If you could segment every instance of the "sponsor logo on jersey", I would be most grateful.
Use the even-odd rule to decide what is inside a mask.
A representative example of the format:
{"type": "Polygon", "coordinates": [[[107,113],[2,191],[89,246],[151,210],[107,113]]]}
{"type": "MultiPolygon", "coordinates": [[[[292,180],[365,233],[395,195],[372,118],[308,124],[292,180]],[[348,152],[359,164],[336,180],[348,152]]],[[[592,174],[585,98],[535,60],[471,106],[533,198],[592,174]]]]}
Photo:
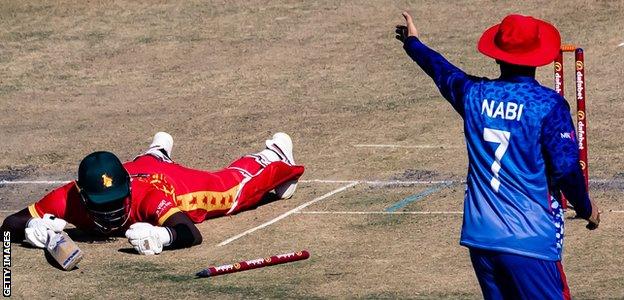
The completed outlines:
{"type": "Polygon", "coordinates": [[[161,200],[156,209],[156,213],[159,217],[165,210],[165,209],[173,205],[171,202],[164,199],[162,200],[161,200]]]}
{"type": "Polygon", "coordinates": [[[560,133],[560,137],[563,139],[569,139],[574,140],[575,138],[575,133],[573,129],[571,132],[566,132],[560,133]]]}

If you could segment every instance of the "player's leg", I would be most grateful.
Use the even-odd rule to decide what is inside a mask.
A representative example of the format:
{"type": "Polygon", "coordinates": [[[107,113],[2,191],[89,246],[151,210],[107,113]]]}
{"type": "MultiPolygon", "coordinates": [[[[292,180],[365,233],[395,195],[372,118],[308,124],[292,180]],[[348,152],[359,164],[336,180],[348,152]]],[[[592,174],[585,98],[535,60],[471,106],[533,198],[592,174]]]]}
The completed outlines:
{"type": "Polygon", "coordinates": [[[159,133],[155,138],[149,150],[143,155],[139,156],[132,162],[124,164],[131,174],[148,173],[157,180],[166,181],[173,186],[178,204],[181,209],[196,220],[218,216],[226,213],[230,214],[256,206],[265,195],[272,190],[276,190],[277,197],[286,198],[293,195],[297,181],[303,172],[303,166],[293,165],[292,144],[289,136],[283,133],[277,133],[272,139],[267,141],[267,148],[257,153],[240,158],[224,169],[212,172],[187,168],[168,160],[171,148],[165,147],[172,144],[172,139],[166,133],[162,142],[158,141],[159,133]]]}
{"type": "MultiPolygon", "coordinates": [[[[165,170],[169,169],[169,166],[178,166],[171,160],[171,153],[173,145],[173,140],[172,136],[165,132],[159,132],[155,134],[152,142],[146,151],[135,157],[132,161],[124,163],[124,166],[131,176],[136,177],[155,176],[163,173],[167,173],[165,170]]],[[[173,167],[175,170],[177,167],[173,167]]]]}
{"type": "Polygon", "coordinates": [[[165,132],[159,132],[155,134],[152,142],[146,152],[141,155],[151,155],[158,158],[163,161],[168,162],[172,162],[171,155],[173,144],[173,139],[171,135],[165,132]]]}
{"type": "Polygon", "coordinates": [[[263,167],[256,157],[250,156],[245,156],[232,164],[229,168],[235,169],[241,171],[245,177],[241,183],[241,187],[237,196],[234,204],[228,214],[236,213],[257,206],[264,196],[277,187],[292,181],[296,181],[304,172],[304,166],[289,165],[281,161],[272,162],[263,167]]]}
{"type": "Polygon", "coordinates": [[[155,136],[147,151],[138,156],[133,161],[127,162],[123,165],[134,179],[145,181],[164,192],[173,194],[179,209],[186,213],[194,222],[201,222],[208,218],[221,216],[230,210],[239,191],[244,177],[239,171],[226,169],[216,172],[212,172],[188,168],[173,162],[170,157],[174,139],[168,134],[160,131],[155,136]]]}
{"type": "Polygon", "coordinates": [[[281,199],[290,198],[295,191],[299,177],[304,173],[304,166],[295,165],[292,150],[292,142],[289,136],[284,133],[276,133],[272,139],[266,141],[267,148],[258,153],[246,156],[232,163],[227,169],[240,171],[246,177],[242,183],[242,187],[235,203],[228,214],[235,213],[256,206],[263,196],[273,190],[277,197],[281,199]]]}
{"type": "MultiPolygon", "coordinates": [[[[265,157],[265,159],[271,162],[282,161],[289,165],[295,165],[293,153],[293,145],[290,136],[282,132],[278,132],[269,140],[265,141],[266,148],[256,155],[265,157]]],[[[274,191],[278,198],[283,199],[287,199],[291,198],[295,191],[298,183],[298,178],[296,179],[290,180],[275,187],[274,191]]]]}
{"type": "Polygon", "coordinates": [[[124,166],[131,176],[142,176],[144,177],[149,175],[161,173],[164,166],[173,164],[171,157],[171,153],[173,145],[173,140],[172,136],[165,132],[159,132],[155,134],[152,142],[146,151],[135,157],[132,161],[124,163],[124,166]]]}
{"type": "Polygon", "coordinates": [[[496,262],[495,262],[497,253],[496,252],[480,250],[481,249],[470,248],[470,256],[475,273],[481,288],[484,299],[490,300],[507,299],[503,296],[503,292],[500,287],[504,284],[503,279],[497,272],[496,262]]]}
{"type": "Polygon", "coordinates": [[[196,214],[204,213],[206,218],[217,216],[222,213],[233,214],[254,207],[271,191],[275,191],[278,198],[282,199],[291,197],[295,190],[299,178],[304,172],[304,166],[294,165],[294,160],[292,152],[292,143],[290,137],[284,133],[276,133],[272,139],[266,141],[267,148],[255,154],[245,156],[235,161],[228,167],[219,171],[211,172],[189,169],[174,163],[161,163],[160,170],[166,174],[176,185],[176,193],[179,206],[190,215],[190,210],[197,210],[196,214]]]}
{"type": "Polygon", "coordinates": [[[516,299],[570,299],[570,294],[565,275],[559,261],[549,261],[512,254],[505,253],[500,255],[497,262],[505,274],[505,278],[509,281],[504,294],[516,299]]]}

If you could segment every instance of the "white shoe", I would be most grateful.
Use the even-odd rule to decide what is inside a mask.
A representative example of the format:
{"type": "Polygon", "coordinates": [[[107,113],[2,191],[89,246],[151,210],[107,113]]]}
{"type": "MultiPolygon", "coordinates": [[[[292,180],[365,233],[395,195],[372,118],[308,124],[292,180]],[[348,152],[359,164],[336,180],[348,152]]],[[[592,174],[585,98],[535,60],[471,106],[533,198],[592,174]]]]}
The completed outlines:
{"type": "MultiPolygon", "coordinates": [[[[266,140],[266,148],[276,153],[281,159],[283,161],[293,166],[295,163],[293,155],[293,146],[292,141],[289,135],[282,132],[277,132],[271,140],[266,140]]],[[[288,199],[292,197],[295,191],[297,186],[298,180],[291,180],[280,185],[275,188],[275,194],[281,199],[288,199]]]]}
{"type": "Polygon", "coordinates": [[[149,147],[145,154],[153,155],[167,161],[171,161],[171,155],[173,144],[173,139],[171,135],[165,132],[157,132],[154,137],[152,142],[149,147]]]}
{"type": "Polygon", "coordinates": [[[275,194],[281,199],[288,199],[292,197],[296,191],[298,180],[293,180],[286,182],[278,186],[274,189],[275,194]]]}
{"type": "Polygon", "coordinates": [[[284,161],[292,165],[296,164],[295,163],[293,155],[293,146],[292,141],[289,135],[283,132],[279,132],[275,134],[271,140],[265,140],[266,147],[274,152],[284,161]]]}

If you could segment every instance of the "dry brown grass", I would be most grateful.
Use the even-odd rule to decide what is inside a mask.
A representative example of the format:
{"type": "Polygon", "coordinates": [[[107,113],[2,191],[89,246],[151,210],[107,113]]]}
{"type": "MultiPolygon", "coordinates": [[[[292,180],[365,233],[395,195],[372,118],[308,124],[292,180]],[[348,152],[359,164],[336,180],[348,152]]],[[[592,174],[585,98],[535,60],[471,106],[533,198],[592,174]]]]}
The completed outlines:
{"type": "MultiPolygon", "coordinates": [[[[415,179],[463,179],[466,163],[461,120],[440,96],[431,81],[406,56],[393,37],[393,26],[401,21],[399,13],[407,7],[413,11],[423,39],[469,73],[496,77],[496,64],[476,52],[475,44],[482,31],[508,13],[519,12],[551,20],[561,31],[565,42],[582,44],[586,51],[590,153],[590,172],[594,178],[622,180],[624,106],[620,105],[624,65],[620,43],[624,41],[624,2],[617,1],[376,1],[31,1],[4,1],[0,7],[0,179],[72,179],[79,160],[90,151],[107,149],[128,160],[143,149],[156,131],[167,130],[177,140],[173,155],[180,163],[205,169],[217,169],[239,155],[261,148],[264,139],[277,130],[289,132],[295,141],[297,159],[307,166],[306,179],[415,179]],[[440,149],[368,149],[351,147],[359,143],[445,145],[440,149]]],[[[479,298],[479,290],[465,250],[457,244],[460,216],[295,215],[222,248],[214,246],[220,241],[334,189],[337,185],[305,184],[291,201],[277,202],[238,216],[210,221],[199,225],[207,238],[202,246],[152,257],[142,257],[116,251],[127,246],[122,240],[109,244],[81,244],[88,254],[79,271],[63,273],[47,265],[39,251],[15,247],[14,294],[23,298],[64,297],[76,298],[149,297],[313,298],[479,298]],[[308,247],[314,256],[305,262],[205,280],[193,280],[191,275],[204,266],[299,249],[308,247]]],[[[600,230],[588,233],[577,220],[568,222],[565,265],[573,295],[579,298],[624,298],[623,214],[606,213],[600,230]]],[[[312,206],[311,210],[359,210],[376,211],[426,187],[372,188],[361,185],[312,206]]],[[[18,209],[42,196],[50,186],[0,186],[1,209],[18,209]]],[[[409,206],[405,210],[461,210],[462,186],[454,186],[409,206]]],[[[622,186],[597,186],[592,193],[604,209],[621,209],[622,186]]],[[[544,83],[551,84],[551,69],[543,68],[538,75],[544,83]]]]}

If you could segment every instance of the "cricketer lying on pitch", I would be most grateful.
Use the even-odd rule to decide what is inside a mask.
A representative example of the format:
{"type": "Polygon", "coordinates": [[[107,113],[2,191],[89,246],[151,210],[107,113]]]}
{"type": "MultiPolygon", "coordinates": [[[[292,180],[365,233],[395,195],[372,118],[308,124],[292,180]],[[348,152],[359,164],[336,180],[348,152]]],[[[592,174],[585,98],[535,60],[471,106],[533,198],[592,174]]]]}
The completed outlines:
{"type": "Polygon", "coordinates": [[[5,219],[1,229],[10,231],[13,243],[24,241],[38,248],[45,248],[51,234],[60,232],[64,229],[56,225],[61,218],[83,230],[104,236],[125,235],[139,254],[150,255],[160,253],[163,249],[176,249],[201,244],[202,236],[195,224],[214,217],[234,214],[256,206],[271,190],[280,199],[290,198],[295,191],[299,177],[304,173],[304,167],[295,164],[292,151],[293,147],[291,138],[286,133],[278,133],[266,142],[266,148],[258,153],[244,156],[222,170],[211,172],[187,168],[172,161],[171,156],[173,139],[168,133],[158,132],[148,150],[131,161],[122,164],[116,156],[109,152],[95,152],[83,158],[78,170],[78,179],[55,189],[37,202],[5,219]]]}

